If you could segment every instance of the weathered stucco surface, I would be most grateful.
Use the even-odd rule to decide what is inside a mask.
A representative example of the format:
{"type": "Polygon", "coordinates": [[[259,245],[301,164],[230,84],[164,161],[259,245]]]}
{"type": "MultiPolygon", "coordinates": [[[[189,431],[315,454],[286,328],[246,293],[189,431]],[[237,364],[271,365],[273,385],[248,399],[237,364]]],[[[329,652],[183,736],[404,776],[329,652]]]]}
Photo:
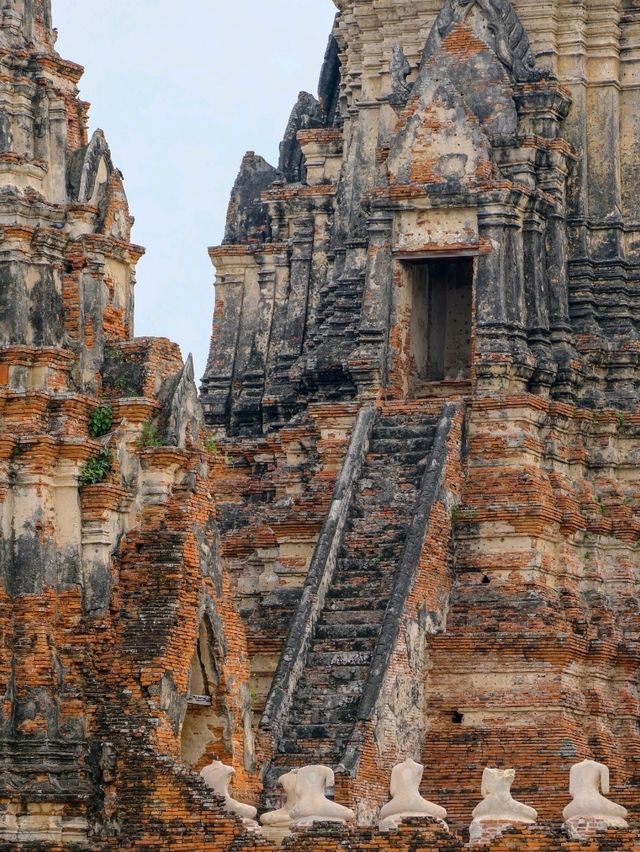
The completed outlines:
{"type": "Polygon", "coordinates": [[[76,91],[83,70],[55,53],[49,0],[6,0],[0,13],[0,841],[6,848],[179,849],[270,849],[224,811],[197,774],[215,758],[235,767],[233,796],[263,809],[277,806],[277,776],[296,766],[324,761],[336,771],[335,799],[358,813],[359,829],[317,827],[286,842],[294,850],[462,849],[486,765],[516,768],[515,797],[537,808],[541,823],[492,840],[491,850],[573,849],[561,826],[571,765],[588,757],[610,766],[613,799],[630,809],[632,828],[588,841],[585,850],[634,849],[640,804],[639,588],[640,497],[638,144],[640,5],[636,0],[340,0],[316,97],[302,93],[287,125],[277,167],[249,152],[232,191],[224,244],[209,251],[217,273],[211,352],[198,400],[192,366],[168,340],[133,337],[134,267],[143,250],[131,243],[127,199],[103,132],[87,136],[87,107],[76,91]],[[422,822],[385,836],[373,829],[395,764],[410,758],[425,764],[421,795],[446,807],[453,834],[422,822]]]}

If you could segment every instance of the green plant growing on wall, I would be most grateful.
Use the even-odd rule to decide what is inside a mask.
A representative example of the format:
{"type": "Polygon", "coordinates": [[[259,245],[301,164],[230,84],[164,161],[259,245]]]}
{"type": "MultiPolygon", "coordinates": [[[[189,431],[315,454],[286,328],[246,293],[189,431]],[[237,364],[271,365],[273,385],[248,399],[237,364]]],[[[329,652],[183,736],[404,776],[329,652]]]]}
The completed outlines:
{"type": "Polygon", "coordinates": [[[115,347],[109,347],[106,352],[106,357],[114,362],[120,362],[124,361],[124,354],[119,348],[115,347]]]}
{"type": "Polygon", "coordinates": [[[113,423],[113,409],[111,405],[107,403],[100,406],[93,411],[89,423],[89,434],[94,438],[102,437],[108,433],[113,423]]]}
{"type": "Polygon", "coordinates": [[[208,453],[212,455],[216,455],[218,451],[218,445],[216,440],[213,435],[209,434],[206,438],[205,443],[205,448],[208,453]]]}
{"type": "Polygon", "coordinates": [[[102,448],[96,455],[88,459],[83,466],[80,472],[79,479],[79,486],[84,486],[98,484],[106,480],[112,470],[112,458],[111,451],[107,448],[102,448]]]}
{"type": "Polygon", "coordinates": [[[127,397],[129,398],[138,396],[136,389],[131,386],[125,376],[120,376],[113,382],[113,388],[123,397],[127,397]]]}
{"type": "Polygon", "coordinates": [[[138,447],[142,449],[147,449],[156,448],[162,446],[162,443],[158,435],[158,428],[156,423],[148,419],[143,425],[141,433],[137,443],[138,447]]]}

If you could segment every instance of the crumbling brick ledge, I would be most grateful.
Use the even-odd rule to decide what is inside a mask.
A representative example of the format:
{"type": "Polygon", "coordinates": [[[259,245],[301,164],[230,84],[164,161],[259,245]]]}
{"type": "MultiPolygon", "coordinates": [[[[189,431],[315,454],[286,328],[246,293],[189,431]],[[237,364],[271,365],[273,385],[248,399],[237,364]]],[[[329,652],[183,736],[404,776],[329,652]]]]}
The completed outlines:
{"type": "MultiPolygon", "coordinates": [[[[142,837],[138,840],[121,844],[112,838],[105,842],[82,846],[67,846],[44,844],[12,844],[0,845],[2,852],[71,852],[82,849],[88,852],[113,852],[117,849],[123,852],[151,852],[157,850],[189,850],[189,852],[254,850],[292,852],[386,852],[392,850],[399,852],[417,852],[422,849],[431,852],[456,852],[470,848],[466,838],[454,832],[447,833],[434,821],[428,819],[407,819],[397,831],[382,833],[374,828],[351,828],[329,823],[318,823],[311,830],[295,831],[279,848],[262,838],[236,831],[239,826],[238,820],[220,815],[214,818],[218,829],[209,823],[211,815],[209,811],[204,817],[201,834],[180,833],[175,825],[163,837],[148,841],[142,837]]],[[[561,823],[543,822],[532,826],[510,829],[487,845],[473,848],[490,852],[615,852],[635,852],[640,849],[640,826],[634,824],[629,830],[610,830],[591,839],[582,841],[570,840],[561,823]]]]}

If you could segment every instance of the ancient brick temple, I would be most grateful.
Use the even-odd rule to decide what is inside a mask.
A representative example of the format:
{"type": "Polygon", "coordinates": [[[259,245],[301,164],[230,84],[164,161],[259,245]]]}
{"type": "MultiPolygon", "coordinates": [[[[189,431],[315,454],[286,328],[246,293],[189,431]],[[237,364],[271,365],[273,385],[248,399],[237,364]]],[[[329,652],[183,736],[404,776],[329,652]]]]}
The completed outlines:
{"type": "Polygon", "coordinates": [[[575,850],[560,827],[571,765],[588,756],[611,767],[613,798],[631,811],[632,828],[589,841],[586,850],[640,849],[633,823],[640,818],[640,232],[640,0],[340,0],[316,98],[303,92],[291,115],[276,168],[250,152],[233,189],[223,245],[210,251],[218,275],[211,351],[199,398],[191,364],[169,340],[133,337],[134,268],[143,251],[130,240],[131,223],[122,181],[102,132],[87,135],[87,106],[77,95],[82,69],[57,55],[49,0],[2,0],[0,25],[0,847],[10,849],[274,849],[228,814],[197,773],[215,758],[235,767],[234,797],[266,809],[278,801],[277,776],[296,766],[321,762],[336,770],[335,799],[357,810],[358,829],[318,827],[285,843],[292,850],[462,850],[485,766],[516,768],[515,794],[539,811],[540,824],[494,841],[492,850],[575,850]],[[411,823],[388,836],[374,830],[393,766],[409,756],[425,764],[422,795],[446,807],[451,833],[411,823]]]}

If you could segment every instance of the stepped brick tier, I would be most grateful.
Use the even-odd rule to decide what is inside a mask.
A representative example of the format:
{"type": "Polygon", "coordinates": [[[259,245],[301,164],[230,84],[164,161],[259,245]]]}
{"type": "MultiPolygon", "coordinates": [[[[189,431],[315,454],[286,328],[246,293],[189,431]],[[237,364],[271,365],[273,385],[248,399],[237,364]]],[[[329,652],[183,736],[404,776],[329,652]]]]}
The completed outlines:
{"type": "Polygon", "coordinates": [[[217,270],[214,334],[199,398],[190,362],[168,340],[133,337],[134,270],[143,250],[133,244],[126,195],[102,131],[87,135],[87,105],[77,95],[82,69],[57,55],[49,0],[3,0],[0,21],[0,843],[6,849],[274,849],[226,810],[198,774],[216,759],[235,769],[230,797],[266,812],[283,804],[278,776],[304,764],[326,763],[335,773],[335,801],[356,811],[358,827],[317,825],[281,847],[298,850],[463,849],[486,766],[515,769],[514,797],[539,812],[538,825],[508,830],[487,844],[491,850],[576,850],[562,824],[571,767],[587,758],[611,767],[611,800],[628,809],[631,828],[602,832],[579,847],[593,852],[640,849],[640,406],[640,1],[629,0],[340,0],[316,97],[301,93],[286,130],[277,167],[247,153],[233,189],[224,242],[209,252],[217,270]],[[419,794],[446,808],[451,835],[423,820],[382,835],[376,827],[394,766],[410,758],[425,766],[419,794]]]}

